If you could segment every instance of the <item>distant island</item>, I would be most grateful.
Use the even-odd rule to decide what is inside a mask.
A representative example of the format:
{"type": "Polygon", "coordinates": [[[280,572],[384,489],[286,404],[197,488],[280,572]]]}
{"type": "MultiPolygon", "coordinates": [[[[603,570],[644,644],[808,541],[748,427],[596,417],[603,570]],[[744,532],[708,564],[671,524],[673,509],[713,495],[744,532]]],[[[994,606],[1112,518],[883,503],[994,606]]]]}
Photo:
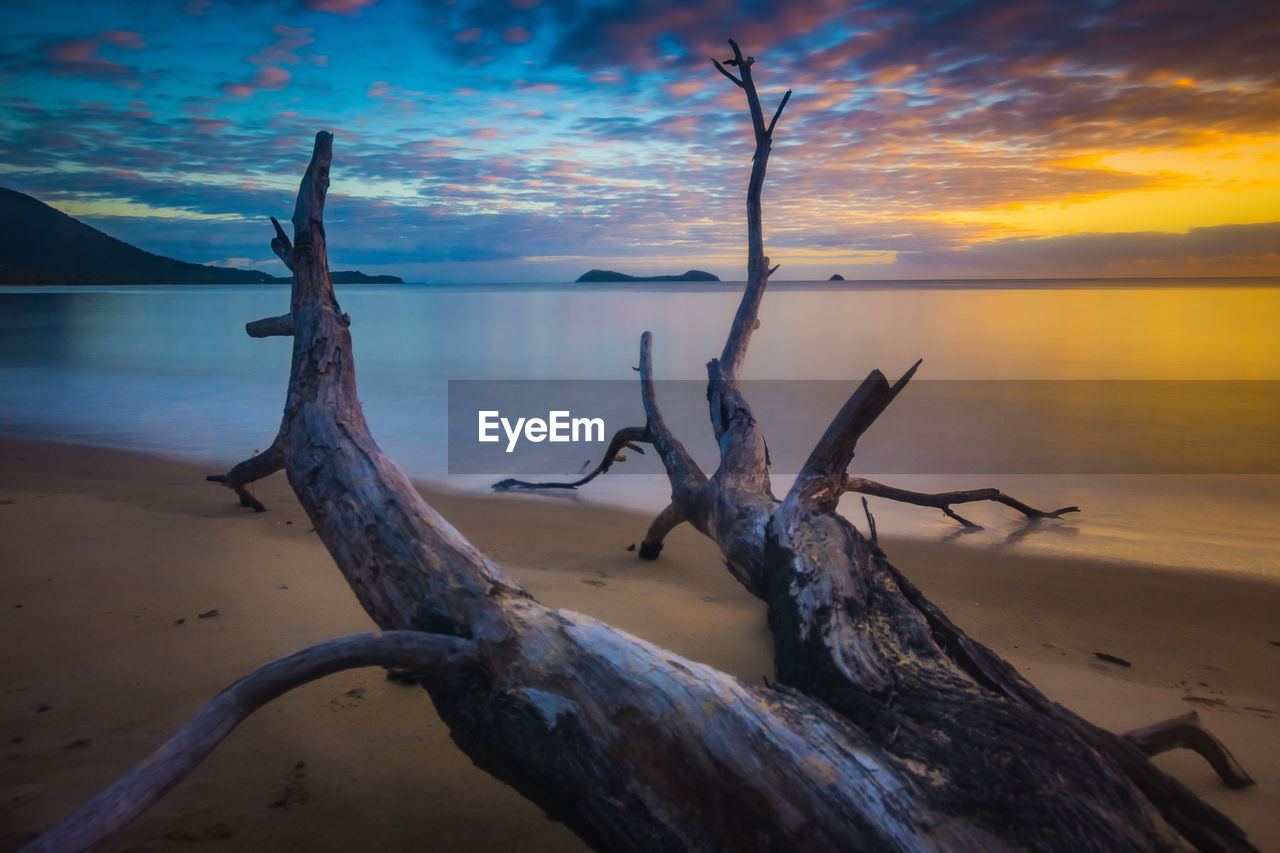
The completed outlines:
{"type": "Polygon", "coordinates": [[[714,274],[699,270],[689,270],[679,275],[634,276],[610,270],[592,269],[581,275],[576,281],[581,282],[648,282],[671,281],[708,281],[717,282],[721,280],[714,274]]]}
{"type": "MultiPolygon", "coordinates": [[[[292,278],[273,276],[264,272],[191,263],[150,253],[105,234],[24,193],[0,187],[0,231],[6,238],[0,242],[0,284],[118,285],[133,284],[229,284],[288,283],[292,278]]],[[[399,277],[388,275],[366,275],[358,271],[338,271],[330,274],[334,283],[404,283],[399,277]]]]}
{"type": "Polygon", "coordinates": [[[831,275],[828,281],[845,281],[844,277],[838,273],[834,273],[836,274],[831,275]]]}
{"type": "MultiPolygon", "coordinates": [[[[330,271],[330,280],[336,284],[404,284],[403,278],[393,275],[384,274],[372,275],[364,274],[358,270],[345,270],[341,271],[330,271]]],[[[293,278],[281,278],[281,282],[291,282],[293,278]]]]}

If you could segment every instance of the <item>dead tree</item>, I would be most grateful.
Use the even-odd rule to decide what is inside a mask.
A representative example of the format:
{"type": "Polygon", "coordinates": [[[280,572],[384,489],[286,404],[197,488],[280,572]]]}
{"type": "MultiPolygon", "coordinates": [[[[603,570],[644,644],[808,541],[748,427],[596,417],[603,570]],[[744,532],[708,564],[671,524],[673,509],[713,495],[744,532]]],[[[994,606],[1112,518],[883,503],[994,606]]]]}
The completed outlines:
{"type": "MultiPolygon", "coordinates": [[[[246,713],[299,682],[345,666],[379,663],[414,667],[457,743],[479,766],[511,785],[599,850],[792,850],[1251,849],[1239,828],[1152,766],[1134,741],[1099,730],[1041,696],[1001,659],[960,632],[833,509],[856,438],[900,389],[873,372],[838,414],[791,491],[781,502],[770,494],[762,439],[737,384],[769,270],[761,252],[722,356],[710,365],[709,400],[722,455],[718,471],[706,478],[663,424],[653,391],[649,335],[641,342],[642,388],[648,423],[638,438],[655,445],[672,482],[673,499],[646,539],[654,547],[671,527],[686,520],[718,542],[735,575],[768,603],[777,649],[778,685],[755,687],[575,613],[548,609],[471,545],[430,507],[374,443],[357,402],[350,333],[329,281],[322,219],[333,137],[321,132],[298,195],[291,242],[279,227],[273,245],[295,273],[290,312],[255,329],[294,336],[292,367],[282,425],[270,449],[218,477],[254,506],[250,483],[280,468],[360,602],[385,634],[336,640],[269,665],[233,686],[151,758],[28,849],[82,850],[116,829],[172,784],[246,713]]],[[[734,45],[734,61],[751,104],[758,151],[752,181],[757,204],[769,140],[746,60],[734,45]]],[[[1142,734],[1154,750],[1191,739],[1142,734]]]]}

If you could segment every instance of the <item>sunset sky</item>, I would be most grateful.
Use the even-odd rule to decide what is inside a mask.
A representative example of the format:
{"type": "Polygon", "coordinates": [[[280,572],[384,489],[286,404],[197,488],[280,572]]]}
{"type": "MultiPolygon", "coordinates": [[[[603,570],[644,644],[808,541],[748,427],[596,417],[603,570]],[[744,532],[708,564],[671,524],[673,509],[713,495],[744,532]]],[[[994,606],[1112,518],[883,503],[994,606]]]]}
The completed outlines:
{"type": "Polygon", "coordinates": [[[1280,274],[1280,4],[1243,0],[897,2],[677,0],[192,0],[186,3],[0,0],[0,184],[35,196],[136,246],[182,259],[285,272],[270,252],[268,215],[286,218],[316,129],[337,134],[328,219],[332,265],[426,281],[556,281],[596,266],[643,274],[702,268],[731,280],[744,277],[744,194],[752,150],[743,93],[714,71],[707,57],[727,57],[730,36],[756,58],[755,75],[769,111],[788,87],[795,91],[776,133],[765,199],[766,247],[784,279],[1053,277],[1280,274]]]}

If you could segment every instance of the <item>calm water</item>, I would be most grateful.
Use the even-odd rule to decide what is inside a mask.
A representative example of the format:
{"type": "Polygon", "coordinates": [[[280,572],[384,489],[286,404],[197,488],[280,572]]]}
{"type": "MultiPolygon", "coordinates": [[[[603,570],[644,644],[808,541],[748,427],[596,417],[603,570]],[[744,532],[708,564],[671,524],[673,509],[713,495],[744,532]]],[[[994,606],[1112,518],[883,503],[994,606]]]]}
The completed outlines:
{"type": "MultiPolygon", "coordinates": [[[[923,454],[886,481],[924,490],[997,485],[1035,505],[1081,504],[1085,513],[1031,531],[1001,508],[973,510],[988,530],[956,538],[964,546],[1067,552],[1280,576],[1280,393],[1280,279],[1176,282],[1036,282],[997,286],[962,284],[775,284],[766,298],[746,369],[752,379],[858,381],[876,366],[893,378],[923,356],[919,379],[863,440],[859,461],[886,451],[923,454]],[[995,388],[982,435],[960,428],[945,389],[995,388]],[[965,464],[946,466],[930,460],[959,457],[965,464]]],[[[243,322],[285,311],[288,290],[278,286],[3,289],[0,293],[0,433],[147,450],[222,465],[268,444],[278,424],[290,356],[287,339],[248,339],[243,322]]],[[[494,478],[447,475],[446,401],[448,380],[611,379],[633,382],[640,332],[652,329],[658,378],[704,380],[706,359],[718,353],[740,291],[731,285],[610,285],[368,286],[337,288],[343,307],[352,317],[361,395],[374,436],[412,476],[480,489],[494,478]]],[[[819,436],[832,412],[825,403],[768,400],[755,406],[767,435],[819,436]]],[[[660,476],[606,476],[581,498],[660,510],[665,493],[660,476]]],[[[926,537],[955,538],[956,529],[935,511],[873,503],[881,530],[926,537]]],[[[709,469],[715,455],[697,402],[667,413],[709,469]]]]}

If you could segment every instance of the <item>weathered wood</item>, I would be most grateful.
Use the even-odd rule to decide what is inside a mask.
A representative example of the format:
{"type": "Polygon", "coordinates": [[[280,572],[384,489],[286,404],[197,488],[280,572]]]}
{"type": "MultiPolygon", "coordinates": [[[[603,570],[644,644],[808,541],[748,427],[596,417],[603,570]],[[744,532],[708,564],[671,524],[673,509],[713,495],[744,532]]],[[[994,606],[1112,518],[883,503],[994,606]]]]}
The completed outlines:
{"type": "Polygon", "coordinates": [[[862,478],[845,476],[836,489],[840,492],[855,492],[912,504],[940,509],[946,515],[970,530],[981,530],[981,526],[957,514],[952,508],[953,504],[987,501],[1000,503],[1019,511],[1030,521],[1059,518],[1065,514],[1079,512],[1079,506],[1069,506],[1050,511],[1038,510],[994,488],[961,490],[938,493],[923,493],[891,486],[862,478]]]}
{"type": "MultiPolygon", "coordinates": [[[[475,643],[477,670],[468,678],[427,684],[457,743],[483,768],[509,782],[600,849],[928,849],[941,837],[961,846],[989,846],[989,833],[978,827],[950,823],[901,785],[902,770],[863,750],[858,729],[806,697],[750,686],[622,634],[583,616],[545,609],[434,512],[372,441],[358,404],[348,331],[328,284],[320,211],[327,182],[330,138],[320,133],[294,215],[294,363],[278,441],[289,480],[320,535],[366,610],[383,629],[416,629],[468,638],[475,643]]],[[[667,445],[669,458],[683,466],[678,449],[667,445]]]]}
{"type": "Polygon", "coordinates": [[[620,453],[624,448],[643,454],[644,452],[637,442],[650,442],[651,438],[644,427],[627,427],[617,431],[611,440],[600,462],[594,469],[578,480],[570,482],[537,482],[508,478],[493,484],[492,488],[497,491],[508,491],[558,489],[574,490],[590,482],[600,475],[606,473],[612,465],[625,459],[620,453]]]}
{"type": "Polygon", "coordinates": [[[245,328],[248,335],[259,338],[275,336],[292,336],[294,332],[292,314],[285,314],[280,316],[265,318],[247,323],[245,328]]]}
{"type": "Polygon", "coordinates": [[[1149,757],[1174,749],[1188,749],[1196,752],[1205,758],[1227,787],[1242,788],[1256,784],[1254,779],[1248,774],[1222,742],[1204,728],[1196,711],[1127,732],[1123,736],[1135,744],[1149,757]]]}
{"type": "Polygon", "coordinates": [[[294,270],[293,247],[288,236],[280,225],[277,219],[273,216],[269,218],[275,231],[275,237],[270,241],[270,246],[274,252],[291,272],[294,270]]]}
{"type": "Polygon", "coordinates": [[[662,551],[664,540],[667,534],[676,527],[688,520],[683,511],[674,504],[669,504],[654,520],[645,535],[639,547],[638,555],[641,559],[656,560],[662,551]]]}
{"type": "Polygon", "coordinates": [[[265,512],[265,507],[255,494],[251,484],[284,469],[284,457],[278,435],[267,450],[261,453],[256,452],[249,458],[240,463],[224,474],[209,475],[206,480],[224,485],[232,489],[239,498],[241,506],[253,508],[257,512],[265,512]]]}
{"type": "MultiPolygon", "coordinates": [[[[771,493],[763,438],[738,384],[769,268],[755,230],[750,239],[752,273],[722,356],[708,365],[708,398],[721,461],[710,479],[699,470],[661,419],[652,385],[651,336],[641,339],[641,381],[648,435],[672,482],[672,501],[650,528],[650,543],[684,519],[717,542],[733,575],[768,603],[780,685],[753,687],[580,615],[547,609],[467,541],[425,502],[371,438],[358,401],[348,321],[337,306],[327,269],[323,213],[333,137],[320,132],[295,208],[291,243],[293,358],[284,414],[268,460],[243,462],[221,479],[239,487],[280,461],[303,508],[363,607],[381,628],[444,635],[466,645],[457,667],[427,673],[424,684],[457,744],[482,768],[510,784],[599,850],[1176,850],[1250,850],[1240,830],[1153,766],[1131,740],[1098,729],[1044,698],[1004,661],[962,633],[843,518],[819,483],[838,485],[858,437],[896,390],[875,373],[830,426],[799,483],[780,501],[771,493]]],[[[749,71],[753,62],[734,47],[735,82],[747,90],[759,149],[763,119],[749,71]]]]}
{"type": "MultiPolygon", "coordinates": [[[[707,365],[710,420],[720,448],[720,467],[697,491],[704,514],[694,526],[717,542],[732,574],[768,604],[778,680],[790,689],[819,699],[855,724],[874,743],[877,754],[893,759],[932,805],[956,821],[996,834],[1002,846],[1038,849],[1177,849],[1189,844],[1203,850],[1251,850],[1240,829],[1151,764],[1131,740],[1103,731],[1046,699],[1007,663],[956,627],[835,510],[841,493],[855,491],[936,507],[968,525],[950,509],[952,503],[995,499],[1034,519],[1056,517],[1077,508],[1041,512],[994,489],[925,495],[853,478],[846,473],[860,437],[906,385],[919,363],[893,385],[874,370],[833,418],[783,501],[772,496],[763,439],[739,382],[750,333],[756,328],[769,265],[760,238],[758,197],[769,141],[750,71],[754,61],[732,44],[735,58],[715,67],[745,91],[757,141],[748,202],[749,279],[721,356],[707,365]]],[[[668,506],[645,537],[660,542],[665,528],[680,515],[668,506]]],[[[643,556],[654,558],[661,549],[651,546],[643,556]]],[[[673,496],[683,490],[673,477],[673,496]]]]}

